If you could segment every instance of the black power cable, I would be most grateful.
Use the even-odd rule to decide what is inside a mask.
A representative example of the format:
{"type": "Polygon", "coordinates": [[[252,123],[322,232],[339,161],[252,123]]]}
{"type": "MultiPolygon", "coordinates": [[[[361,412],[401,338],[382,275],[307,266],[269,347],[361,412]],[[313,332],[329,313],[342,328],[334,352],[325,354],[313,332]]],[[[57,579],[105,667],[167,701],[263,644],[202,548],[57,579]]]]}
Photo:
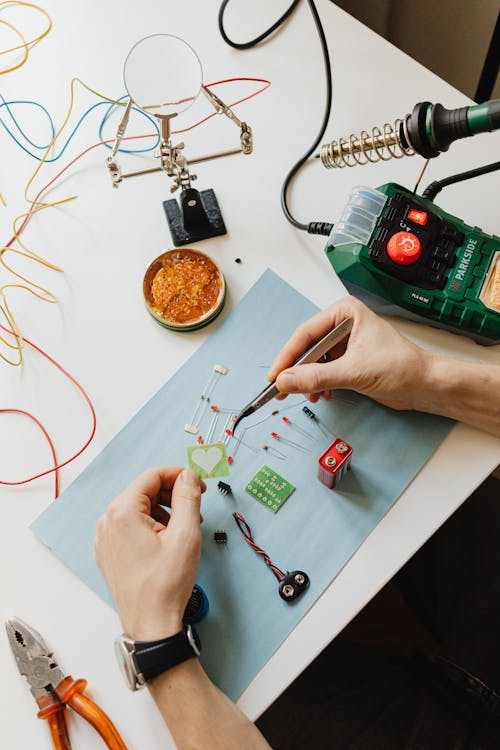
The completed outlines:
{"type": "MultiPolygon", "coordinates": [[[[307,0],[312,14],[320,41],[324,62],[326,82],[326,102],[324,114],[320,129],[314,142],[307,151],[295,164],[286,176],[281,191],[281,206],[286,218],[294,227],[312,234],[329,235],[333,226],[332,223],[319,221],[306,223],[300,222],[292,215],[288,205],[288,190],[294,178],[321,142],[327,127],[330,116],[332,101],[332,74],[328,48],[324,31],[314,0],[307,0]]],[[[232,47],[238,49],[248,49],[255,46],[266,39],[273,33],[280,28],[285,21],[289,18],[299,4],[300,0],[294,0],[282,16],[268,29],[254,39],[244,43],[236,43],[228,37],[224,27],[224,14],[230,0],[223,0],[220,7],[218,19],[219,30],[225,42],[232,47]]]]}
{"type": "Polygon", "coordinates": [[[218,19],[219,30],[224,41],[230,46],[236,49],[242,50],[252,48],[269,37],[275,31],[288,19],[299,4],[300,0],[294,0],[285,12],[274,24],[261,34],[252,40],[242,43],[235,42],[228,37],[225,31],[223,23],[225,10],[230,0],[223,0],[220,7],[218,19]]]}
{"type": "Polygon", "coordinates": [[[430,183],[426,189],[422,192],[422,197],[426,198],[432,202],[436,196],[444,187],[464,181],[486,174],[499,170],[500,170],[500,161],[464,172],[453,175],[447,178],[430,183]]]}

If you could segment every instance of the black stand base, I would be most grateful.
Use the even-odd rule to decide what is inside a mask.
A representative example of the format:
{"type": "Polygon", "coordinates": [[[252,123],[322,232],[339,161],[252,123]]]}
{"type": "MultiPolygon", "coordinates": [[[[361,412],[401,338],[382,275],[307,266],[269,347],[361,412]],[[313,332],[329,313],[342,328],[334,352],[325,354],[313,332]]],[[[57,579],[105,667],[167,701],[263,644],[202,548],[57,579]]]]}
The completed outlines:
{"type": "Polygon", "coordinates": [[[174,244],[177,247],[209,238],[226,234],[227,232],[214,191],[210,189],[200,192],[192,187],[182,192],[179,205],[176,199],[164,201],[163,205],[174,244]]]}

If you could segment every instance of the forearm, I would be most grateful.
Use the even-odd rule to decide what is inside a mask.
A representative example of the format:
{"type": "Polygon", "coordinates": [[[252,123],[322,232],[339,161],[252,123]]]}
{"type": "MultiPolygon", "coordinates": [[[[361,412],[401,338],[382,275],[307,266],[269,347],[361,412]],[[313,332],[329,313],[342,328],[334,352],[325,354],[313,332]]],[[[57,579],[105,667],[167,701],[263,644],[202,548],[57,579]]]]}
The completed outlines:
{"type": "Polygon", "coordinates": [[[150,686],[150,691],[159,709],[169,728],[179,750],[269,750],[269,745],[252,722],[210,681],[197,659],[190,659],[154,679],[150,686]]]}
{"type": "Polygon", "coordinates": [[[500,366],[467,362],[436,354],[428,354],[427,366],[423,385],[416,394],[414,408],[418,410],[446,416],[468,424],[500,437],[500,366]]]}

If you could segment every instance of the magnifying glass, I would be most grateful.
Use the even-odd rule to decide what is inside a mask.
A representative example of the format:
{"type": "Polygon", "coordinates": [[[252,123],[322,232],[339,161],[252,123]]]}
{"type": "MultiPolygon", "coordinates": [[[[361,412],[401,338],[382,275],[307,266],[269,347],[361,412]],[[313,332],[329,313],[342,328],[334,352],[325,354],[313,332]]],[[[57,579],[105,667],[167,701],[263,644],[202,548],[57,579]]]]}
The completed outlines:
{"type": "Polygon", "coordinates": [[[199,95],[202,84],[202,67],[197,54],[189,44],[176,36],[165,34],[156,34],[144,38],[133,46],[126,59],[123,72],[125,86],[132,101],[143,110],[160,118],[170,118],[188,109],[199,95]]]}

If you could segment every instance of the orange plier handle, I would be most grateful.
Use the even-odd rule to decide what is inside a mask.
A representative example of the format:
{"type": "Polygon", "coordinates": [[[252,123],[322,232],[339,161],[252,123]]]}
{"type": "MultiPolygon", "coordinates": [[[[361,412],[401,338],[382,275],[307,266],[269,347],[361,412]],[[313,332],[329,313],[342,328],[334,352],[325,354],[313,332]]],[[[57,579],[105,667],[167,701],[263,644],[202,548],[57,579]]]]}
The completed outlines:
{"type": "Polygon", "coordinates": [[[54,693],[49,693],[36,701],[40,709],[37,717],[48,720],[49,726],[55,750],[71,750],[71,743],[67,731],[64,715],[65,707],[69,706],[79,714],[96,729],[110,750],[128,750],[118,731],[108,716],[94,702],[83,694],[87,686],[87,681],[82,679],[75,680],[70,676],[66,676],[57,687],[54,693]]]}
{"type": "Polygon", "coordinates": [[[48,693],[36,701],[39,707],[38,718],[47,720],[51,734],[54,747],[57,750],[71,750],[71,743],[68,734],[64,716],[65,706],[54,693],[48,693]]]}

